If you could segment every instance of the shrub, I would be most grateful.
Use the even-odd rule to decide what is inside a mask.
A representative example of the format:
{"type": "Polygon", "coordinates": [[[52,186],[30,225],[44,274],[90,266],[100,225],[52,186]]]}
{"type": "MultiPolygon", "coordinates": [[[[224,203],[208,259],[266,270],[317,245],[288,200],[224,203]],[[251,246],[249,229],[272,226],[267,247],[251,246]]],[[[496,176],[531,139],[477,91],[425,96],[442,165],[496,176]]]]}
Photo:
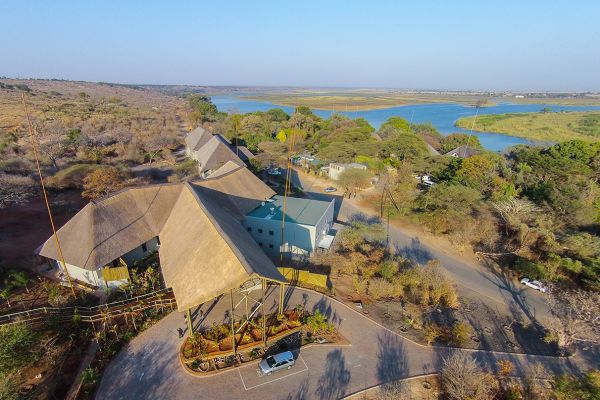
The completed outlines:
{"type": "Polygon", "coordinates": [[[446,395],[446,398],[454,400],[475,399],[492,399],[494,394],[493,380],[490,375],[483,372],[476,363],[473,357],[462,351],[452,352],[452,354],[443,360],[441,375],[442,386],[446,395]]]}
{"type": "Polygon", "coordinates": [[[558,400],[595,400],[600,398],[600,370],[591,370],[581,378],[577,376],[562,375],[554,377],[555,394],[558,400]]]}
{"type": "Polygon", "coordinates": [[[430,324],[426,324],[424,328],[424,337],[428,345],[430,345],[435,342],[442,336],[443,332],[441,328],[437,325],[437,324],[434,323],[430,324]]]}
{"type": "Polygon", "coordinates": [[[378,271],[377,271],[380,276],[384,278],[388,281],[391,282],[394,276],[398,273],[399,267],[397,263],[393,261],[383,261],[379,266],[378,271]]]}
{"type": "Polygon", "coordinates": [[[514,367],[513,363],[509,360],[499,360],[497,364],[498,364],[498,368],[500,375],[505,376],[505,377],[509,375],[513,372],[514,368],[514,367]]]}
{"type": "Polygon", "coordinates": [[[82,377],[82,384],[87,385],[92,385],[98,382],[100,375],[99,371],[95,368],[91,367],[87,367],[83,372],[82,377]]]}
{"type": "Polygon", "coordinates": [[[312,331],[316,333],[330,331],[333,329],[333,325],[329,324],[325,316],[317,309],[314,314],[310,315],[305,318],[305,323],[312,331]]]}
{"type": "Polygon", "coordinates": [[[128,174],[114,167],[101,167],[93,171],[86,175],[83,181],[83,189],[82,196],[92,200],[100,198],[108,194],[119,190],[125,187],[125,182],[128,178],[128,174]]]}
{"type": "Polygon", "coordinates": [[[368,288],[368,291],[370,296],[377,300],[385,298],[391,298],[398,297],[399,294],[394,284],[382,278],[375,278],[370,281],[368,288]]]}
{"type": "Polygon", "coordinates": [[[512,268],[520,274],[528,277],[532,279],[545,279],[546,277],[544,266],[540,263],[536,263],[520,258],[514,264],[512,268]]]}
{"type": "Polygon", "coordinates": [[[471,332],[471,327],[467,324],[463,322],[458,322],[452,327],[451,332],[450,342],[457,346],[463,346],[467,341],[471,332]]]}
{"type": "Polygon", "coordinates": [[[33,362],[37,359],[39,352],[37,346],[40,340],[39,336],[24,324],[15,324],[0,327],[0,375],[9,373],[14,370],[33,362]]]}

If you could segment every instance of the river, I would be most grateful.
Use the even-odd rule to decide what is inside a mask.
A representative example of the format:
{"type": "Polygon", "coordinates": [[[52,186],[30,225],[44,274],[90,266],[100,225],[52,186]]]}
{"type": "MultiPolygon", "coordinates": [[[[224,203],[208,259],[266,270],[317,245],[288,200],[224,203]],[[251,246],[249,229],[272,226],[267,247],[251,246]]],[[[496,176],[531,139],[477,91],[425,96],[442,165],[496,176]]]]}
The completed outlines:
{"type": "MultiPolygon", "coordinates": [[[[430,123],[445,135],[457,132],[466,133],[470,131],[453,126],[459,118],[475,115],[476,111],[475,107],[454,103],[433,103],[429,104],[409,105],[382,109],[358,111],[348,111],[340,110],[341,114],[354,118],[363,117],[376,129],[391,116],[400,116],[414,123],[430,123]]],[[[241,113],[260,111],[266,111],[273,108],[280,108],[290,114],[294,111],[293,107],[279,106],[266,101],[258,101],[245,99],[241,97],[227,96],[211,96],[213,102],[219,110],[227,112],[234,110],[241,113]]],[[[561,106],[545,104],[521,104],[502,103],[492,106],[479,108],[479,115],[486,114],[537,112],[546,107],[554,111],[577,111],[600,110],[600,106],[561,106]]],[[[494,151],[502,151],[511,146],[519,144],[540,144],[523,138],[488,132],[473,132],[479,139],[484,148],[494,151]]],[[[315,115],[325,118],[331,117],[332,111],[322,110],[314,110],[315,115]]]]}

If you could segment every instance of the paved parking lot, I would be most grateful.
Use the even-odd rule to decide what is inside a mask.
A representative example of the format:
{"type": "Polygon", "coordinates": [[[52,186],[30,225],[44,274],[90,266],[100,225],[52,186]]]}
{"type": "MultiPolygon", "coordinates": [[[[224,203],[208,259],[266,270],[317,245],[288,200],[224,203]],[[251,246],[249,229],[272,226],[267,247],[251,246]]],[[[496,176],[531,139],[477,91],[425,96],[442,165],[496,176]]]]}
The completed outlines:
{"type": "MultiPolygon", "coordinates": [[[[299,363],[289,371],[283,371],[261,379],[256,373],[256,363],[209,377],[199,377],[188,374],[179,363],[178,352],[181,341],[177,334],[177,327],[185,328],[184,314],[174,312],[130,342],[107,368],[96,395],[96,399],[193,399],[230,400],[235,399],[256,400],[284,399],[288,400],[305,399],[331,400],[338,399],[366,388],[392,380],[439,371],[442,359],[456,349],[421,346],[386,329],[344,305],[314,292],[290,288],[286,296],[289,305],[302,304],[309,310],[321,310],[349,341],[351,346],[315,346],[301,349],[298,359],[299,363]]],[[[499,359],[508,359],[514,363],[518,374],[533,362],[543,362],[547,369],[554,372],[571,370],[570,360],[549,357],[470,351],[481,363],[490,368],[495,367],[499,359]]],[[[223,321],[227,301],[221,301],[213,307],[204,323],[209,326],[214,322],[223,321]]],[[[272,292],[266,304],[270,308],[277,309],[277,292],[272,292]]]]}
{"type": "MultiPolygon", "coordinates": [[[[258,371],[258,366],[257,364],[245,366],[237,369],[243,386],[246,391],[269,385],[276,383],[285,385],[285,380],[290,377],[299,374],[306,373],[309,369],[306,363],[300,354],[296,353],[295,355],[296,361],[295,365],[289,369],[276,372],[271,375],[259,376],[258,371]]],[[[268,387],[263,389],[268,390],[268,387]]]]}

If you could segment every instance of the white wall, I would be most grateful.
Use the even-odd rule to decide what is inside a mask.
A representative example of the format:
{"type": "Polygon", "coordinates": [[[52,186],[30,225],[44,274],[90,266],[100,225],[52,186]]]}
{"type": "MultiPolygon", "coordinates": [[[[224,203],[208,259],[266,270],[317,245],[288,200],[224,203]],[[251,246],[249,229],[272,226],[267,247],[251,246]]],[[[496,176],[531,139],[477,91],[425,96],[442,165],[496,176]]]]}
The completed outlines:
{"type": "Polygon", "coordinates": [[[146,251],[143,250],[141,245],[130,251],[122,256],[123,259],[127,264],[130,268],[134,261],[141,259],[147,256],[158,249],[158,241],[156,237],[146,242],[146,251]]]}
{"type": "MultiPolygon", "coordinates": [[[[260,246],[267,254],[274,255],[279,254],[281,242],[281,219],[269,219],[246,216],[245,220],[243,224],[247,229],[252,228],[248,232],[260,246]],[[273,231],[273,235],[269,234],[273,231]]],[[[297,248],[310,252],[314,250],[315,227],[286,221],[285,224],[285,242],[297,248]]]]}
{"type": "MultiPolygon", "coordinates": [[[[102,278],[102,273],[101,268],[94,270],[88,270],[67,263],[67,269],[70,277],[77,280],[94,286],[101,287],[105,286],[106,284],[102,278]]],[[[146,251],[144,251],[141,245],[122,256],[123,259],[130,268],[134,261],[141,259],[145,257],[154,251],[158,250],[158,238],[154,238],[146,242],[146,251]]],[[[117,287],[128,282],[123,280],[121,281],[113,281],[109,282],[109,287],[117,287]]],[[[60,266],[58,261],[54,260],[55,265],[60,266]]]]}
{"type": "Polygon", "coordinates": [[[330,204],[321,218],[317,223],[315,227],[315,235],[313,244],[313,248],[316,248],[316,243],[318,243],[323,236],[328,234],[331,229],[333,225],[334,219],[334,200],[331,200],[330,204]]]}
{"type": "Polygon", "coordinates": [[[330,178],[334,180],[337,180],[342,172],[345,171],[346,167],[342,165],[334,163],[330,163],[328,173],[330,178]]]}
{"type": "MultiPolygon", "coordinates": [[[[101,275],[98,270],[89,270],[78,267],[67,263],[66,265],[68,273],[70,278],[82,282],[95,286],[99,286],[103,285],[103,282],[100,275],[101,275]]],[[[59,263],[59,261],[54,261],[56,266],[59,267],[63,263],[59,263]]]]}

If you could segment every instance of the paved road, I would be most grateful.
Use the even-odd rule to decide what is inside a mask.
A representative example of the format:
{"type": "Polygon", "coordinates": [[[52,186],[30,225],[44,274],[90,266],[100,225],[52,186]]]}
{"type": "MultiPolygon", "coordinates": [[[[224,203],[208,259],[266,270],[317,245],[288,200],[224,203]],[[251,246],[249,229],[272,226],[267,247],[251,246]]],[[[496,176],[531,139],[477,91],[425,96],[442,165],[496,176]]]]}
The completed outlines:
{"type": "MultiPolygon", "coordinates": [[[[424,263],[431,259],[438,259],[442,266],[459,286],[459,290],[465,295],[470,296],[474,295],[491,306],[490,301],[508,313],[518,310],[531,319],[535,318],[542,321],[551,318],[543,294],[530,289],[526,289],[517,282],[497,272],[493,272],[480,264],[468,261],[455,254],[450,254],[429,244],[391,224],[390,229],[390,243],[399,253],[420,263],[424,263]]],[[[340,194],[332,195],[324,193],[317,178],[292,170],[292,184],[302,189],[311,198],[326,200],[336,199],[336,215],[338,220],[343,222],[353,215],[361,213],[374,215],[372,211],[360,208],[355,200],[344,199],[340,194]]]]}
{"type": "MultiPolygon", "coordinates": [[[[351,346],[310,347],[300,351],[297,365],[291,370],[258,379],[254,366],[247,366],[210,377],[197,377],[187,374],[179,364],[178,351],[181,341],[177,334],[177,327],[185,328],[183,313],[174,312],[134,339],[122,350],[106,369],[96,396],[97,400],[104,399],[261,399],[336,399],[391,380],[439,371],[443,357],[456,350],[421,346],[385,329],[364,316],[344,305],[317,293],[297,288],[288,288],[285,298],[288,307],[303,303],[306,309],[323,311],[350,342],[351,346]]],[[[493,353],[480,351],[468,351],[484,366],[494,369],[499,359],[510,359],[515,365],[518,374],[533,362],[542,362],[552,372],[574,371],[575,366],[565,359],[540,356],[493,353]]],[[[201,307],[205,314],[204,320],[194,322],[208,327],[214,322],[223,322],[230,299],[225,297],[210,309],[208,304],[201,307]]],[[[272,290],[266,303],[270,310],[276,311],[277,292],[272,290]]]]}

